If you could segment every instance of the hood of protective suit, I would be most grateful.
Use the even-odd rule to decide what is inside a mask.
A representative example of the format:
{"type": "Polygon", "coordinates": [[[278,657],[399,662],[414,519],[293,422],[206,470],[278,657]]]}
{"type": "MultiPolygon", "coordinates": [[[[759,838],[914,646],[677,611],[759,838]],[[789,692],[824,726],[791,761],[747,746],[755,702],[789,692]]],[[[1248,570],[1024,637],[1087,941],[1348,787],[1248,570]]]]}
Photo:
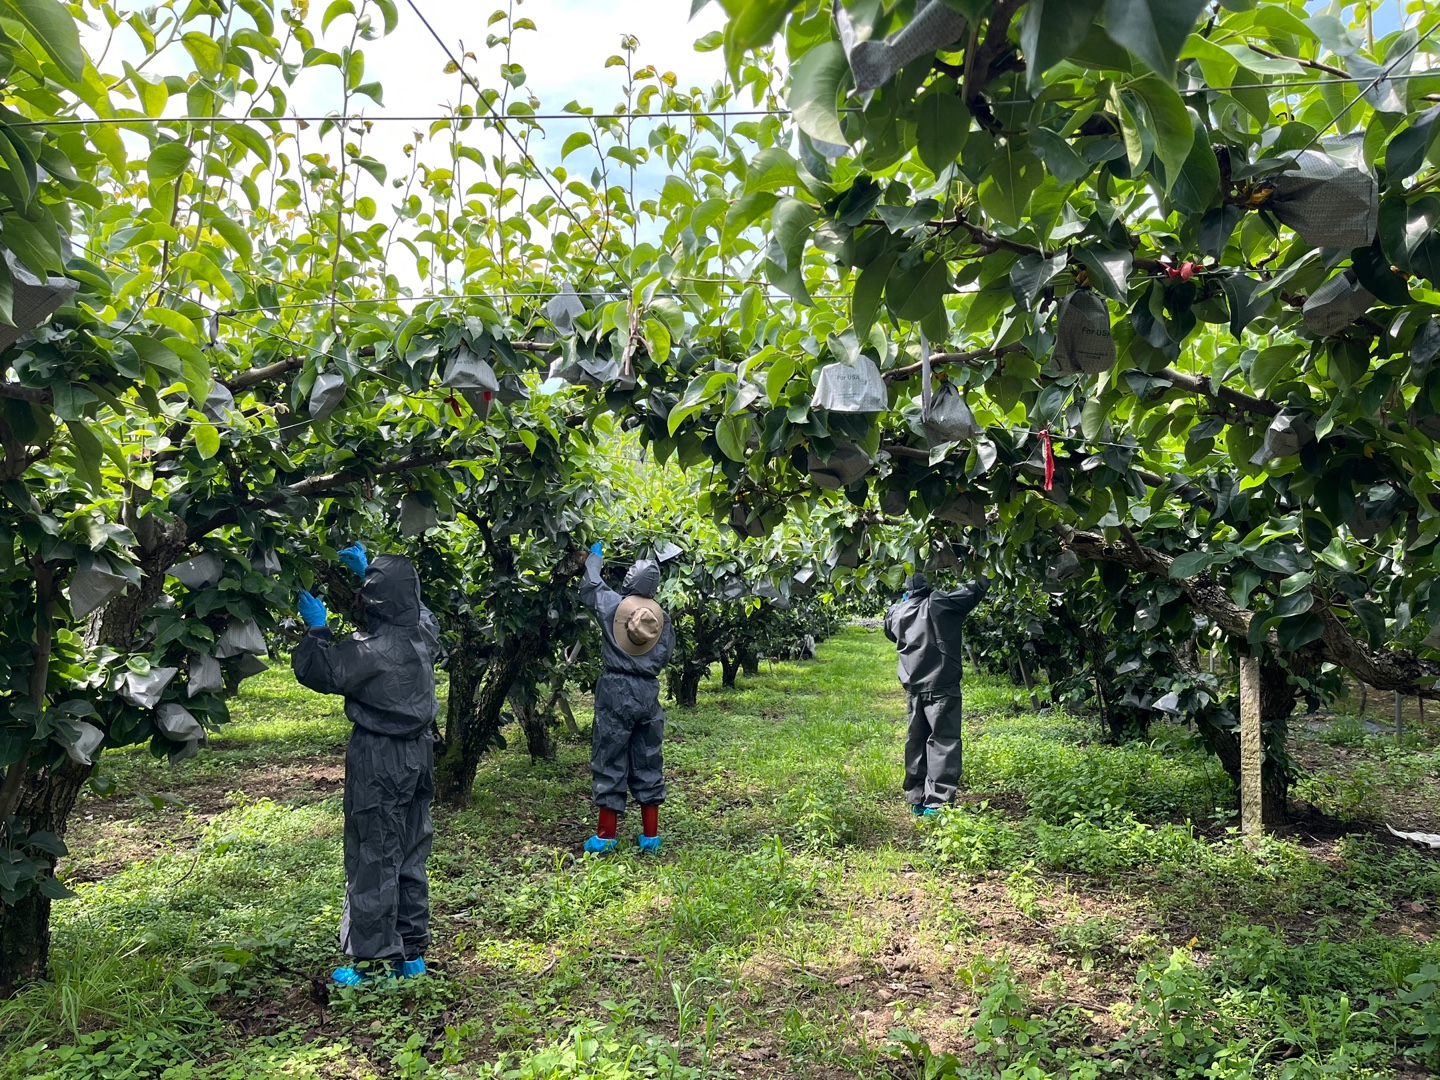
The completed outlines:
{"type": "Polygon", "coordinates": [[[382,626],[413,627],[419,625],[421,606],[420,584],[414,567],[406,558],[382,554],[371,561],[360,591],[360,597],[370,632],[377,632],[382,626]]]}
{"type": "Polygon", "coordinates": [[[653,598],[660,584],[660,568],[657,562],[650,560],[640,560],[633,565],[627,573],[622,583],[621,591],[623,595],[630,595],[653,598]]]}
{"type": "Polygon", "coordinates": [[[919,596],[930,592],[930,584],[925,573],[917,571],[908,577],[906,583],[906,592],[911,596],[919,596]]]}

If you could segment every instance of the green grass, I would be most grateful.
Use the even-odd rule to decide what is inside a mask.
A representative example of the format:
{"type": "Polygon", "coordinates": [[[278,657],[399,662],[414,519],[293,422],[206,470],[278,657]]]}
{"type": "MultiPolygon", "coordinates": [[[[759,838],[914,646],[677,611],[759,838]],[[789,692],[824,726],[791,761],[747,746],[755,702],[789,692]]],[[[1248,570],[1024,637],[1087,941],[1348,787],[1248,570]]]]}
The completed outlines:
{"type": "MultiPolygon", "coordinates": [[[[899,796],[904,709],[891,650],[877,632],[851,629],[823,645],[816,662],[774,665],[730,691],[708,682],[696,709],[671,711],[665,749],[671,796],[662,813],[665,855],[642,861],[629,846],[638,821],[623,824],[621,854],[607,861],[577,857],[592,828],[586,744],[562,740],[558,761],[534,765],[518,747],[485,760],[470,808],[439,811],[432,879],[435,977],[416,984],[326,994],[343,882],[339,786],[347,727],[337,701],[304,692],[280,669],[246,683],[230,725],[199,758],[172,769],[140,750],[106,756],[103,769],[119,790],[81,802],[68,867],[78,897],[55,907],[54,979],[0,1005],[0,1078],[497,1077],[1016,1076],[1419,1076],[1440,1066],[1440,947],[1431,942],[1440,895],[1440,860],[1360,834],[1272,839],[1251,850],[1227,826],[1234,792],[1188,733],[1166,724],[1149,744],[1106,745],[1090,718],[1031,713],[1024,693],[985,676],[966,682],[965,790],[957,807],[916,825],[899,796]]],[[[1424,791],[1425,752],[1332,736],[1313,745],[1363,754],[1377,791],[1394,782],[1424,791]]],[[[1351,795],[1358,818],[1378,812],[1366,787],[1351,795]]]]}

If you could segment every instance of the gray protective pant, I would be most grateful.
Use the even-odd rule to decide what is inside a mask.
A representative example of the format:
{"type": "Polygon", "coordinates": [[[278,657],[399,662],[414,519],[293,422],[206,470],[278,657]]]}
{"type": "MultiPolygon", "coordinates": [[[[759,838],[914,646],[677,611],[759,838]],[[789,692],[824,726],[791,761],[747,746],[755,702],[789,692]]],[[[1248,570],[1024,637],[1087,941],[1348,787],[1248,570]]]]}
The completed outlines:
{"type": "Polygon", "coordinates": [[[594,719],[592,730],[592,789],[594,804],[624,814],[627,791],[642,805],[661,804],[666,798],[662,748],[665,714],[659,703],[659,684],[656,678],[603,671],[596,685],[594,719]]]}
{"type": "Polygon", "coordinates": [[[952,695],[908,694],[909,727],[906,740],[904,789],[907,800],[913,805],[936,807],[951,803],[960,782],[962,765],[962,697],[958,692],[952,695]]]}
{"type": "Polygon", "coordinates": [[[357,960],[401,960],[423,957],[430,941],[428,884],[425,870],[432,843],[431,805],[434,795],[434,744],[428,732],[410,740],[376,734],[358,726],[353,729],[347,749],[344,800],[344,855],[346,874],[346,893],[340,932],[341,950],[357,960]]]}

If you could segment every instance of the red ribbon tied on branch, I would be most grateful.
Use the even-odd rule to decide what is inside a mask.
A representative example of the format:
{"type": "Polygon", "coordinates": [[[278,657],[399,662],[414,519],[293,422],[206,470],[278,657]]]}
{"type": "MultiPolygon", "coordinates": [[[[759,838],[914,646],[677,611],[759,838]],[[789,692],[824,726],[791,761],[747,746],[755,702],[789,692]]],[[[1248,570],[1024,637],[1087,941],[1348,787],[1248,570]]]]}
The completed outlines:
{"type": "Polygon", "coordinates": [[[1045,461],[1045,474],[1044,489],[1047,493],[1053,490],[1055,467],[1055,460],[1050,433],[1047,428],[1039,434],[1044,447],[1045,461]]]}

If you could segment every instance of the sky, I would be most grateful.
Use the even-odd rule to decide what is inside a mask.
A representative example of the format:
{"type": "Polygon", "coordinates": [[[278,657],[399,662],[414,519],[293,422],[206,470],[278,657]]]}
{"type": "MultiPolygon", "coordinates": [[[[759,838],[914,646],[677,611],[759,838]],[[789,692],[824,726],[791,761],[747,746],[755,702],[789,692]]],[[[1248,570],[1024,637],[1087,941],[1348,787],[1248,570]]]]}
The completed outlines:
{"type": "MultiPolygon", "coordinates": [[[[724,76],[721,52],[696,52],[695,39],[724,26],[724,15],[718,4],[711,4],[690,19],[691,0],[514,0],[513,18],[529,18],[538,29],[514,33],[511,60],[526,69],[526,83],[510,99],[525,101],[531,92],[541,100],[543,112],[559,112],[573,100],[598,112],[612,112],[623,100],[624,68],[605,68],[606,58],[621,52],[621,35],[636,36],[635,68],[653,64],[660,72],[674,71],[681,89],[709,86],[724,76]]],[[[400,22],[392,35],[362,44],[366,59],[366,81],[378,80],[384,87],[383,107],[358,97],[350,110],[378,118],[449,114],[459,96],[459,76],[444,74],[448,56],[404,0],[397,0],[400,22]]],[[[511,6],[510,0],[413,0],[420,11],[457,55],[469,51],[479,59],[477,78],[483,87],[502,87],[499,69],[505,50],[486,48],[490,13],[511,6]]],[[[339,73],[330,66],[305,72],[288,91],[290,113],[319,117],[340,109],[339,73]]],[[[406,170],[403,148],[424,125],[380,121],[366,137],[364,152],[384,162],[393,178],[406,170]]],[[[569,132],[590,126],[583,122],[545,121],[546,139],[531,142],[532,154],[545,169],[560,163],[561,146],[569,132]]],[[[353,22],[342,16],[322,35],[318,18],[329,0],[312,0],[310,25],[320,47],[337,50],[349,41],[353,22]]],[[[123,61],[137,63],[144,54],[133,34],[123,28],[109,44],[102,68],[119,72],[123,61]]],[[[184,73],[191,69],[187,56],[179,49],[147,69],[150,74],[184,73]]],[[[665,171],[656,165],[637,177],[637,198],[649,197],[663,184],[665,171]]],[[[376,198],[382,219],[399,196],[392,188],[381,189],[364,177],[365,193],[376,198]]],[[[82,35],[92,56],[107,50],[106,36],[98,26],[82,35]]],[[[500,136],[473,129],[473,138],[487,156],[495,151],[500,136]]],[[[174,98],[167,112],[183,113],[183,99],[174,98]]],[[[441,154],[422,154],[422,160],[444,165],[441,154]]],[[[131,136],[132,151],[143,154],[143,141],[131,136]]],[[[332,135],[329,148],[333,154],[339,148],[332,135]]]]}

